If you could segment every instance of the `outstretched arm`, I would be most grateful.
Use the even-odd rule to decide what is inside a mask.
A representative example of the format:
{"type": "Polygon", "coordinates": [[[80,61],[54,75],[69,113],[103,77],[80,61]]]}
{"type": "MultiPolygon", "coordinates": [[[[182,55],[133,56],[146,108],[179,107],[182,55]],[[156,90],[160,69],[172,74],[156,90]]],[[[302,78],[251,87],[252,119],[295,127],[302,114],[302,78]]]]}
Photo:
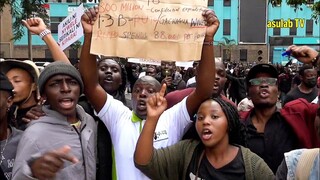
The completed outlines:
{"type": "Polygon", "coordinates": [[[97,18],[98,14],[98,6],[94,6],[86,11],[83,15],[81,19],[82,24],[84,31],[84,42],[82,47],[79,66],[79,70],[83,80],[84,84],[84,91],[86,96],[97,112],[101,110],[107,99],[107,95],[103,88],[100,85],[98,81],[98,73],[96,61],[96,56],[91,54],[90,53],[90,45],[91,45],[93,25],[97,18]]]}
{"type": "Polygon", "coordinates": [[[301,62],[304,63],[310,63],[317,65],[320,67],[318,64],[320,63],[320,59],[319,52],[318,52],[310,47],[306,46],[300,46],[292,45],[287,48],[287,51],[291,51],[291,55],[301,62]],[[316,60],[319,63],[317,64],[316,64],[316,60]]]}
{"type": "Polygon", "coordinates": [[[204,44],[202,50],[201,59],[198,66],[196,80],[196,90],[190,94],[187,100],[187,109],[191,117],[194,114],[202,102],[210,97],[212,93],[212,89],[214,84],[215,74],[215,68],[214,49],[212,44],[214,36],[218,29],[220,23],[217,17],[214,12],[215,11],[209,10],[205,10],[202,14],[204,18],[207,23],[206,36],[204,40],[204,44]]]}
{"type": "MultiPolygon", "coordinates": [[[[63,61],[69,63],[71,62],[69,60],[63,51],[61,50],[59,46],[54,39],[49,29],[48,30],[49,33],[43,37],[43,40],[47,45],[51,53],[54,60],[57,61],[63,61]]],[[[40,33],[47,29],[47,27],[41,18],[28,18],[30,19],[23,20],[22,23],[27,27],[30,32],[35,34],[40,35],[40,33]]]]}
{"type": "Polygon", "coordinates": [[[135,162],[140,165],[144,165],[148,163],[151,159],[152,158],[153,146],[153,140],[156,127],[158,121],[160,116],[165,110],[167,106],[167,102],[165,98],[164,99],[164,95],[166,91],[166,84],[164,83],[159,93],[157,93],[149,97],[147,103],[147,115],[146,122],[139,137],[136,147],[134,158],[135,162]]]}

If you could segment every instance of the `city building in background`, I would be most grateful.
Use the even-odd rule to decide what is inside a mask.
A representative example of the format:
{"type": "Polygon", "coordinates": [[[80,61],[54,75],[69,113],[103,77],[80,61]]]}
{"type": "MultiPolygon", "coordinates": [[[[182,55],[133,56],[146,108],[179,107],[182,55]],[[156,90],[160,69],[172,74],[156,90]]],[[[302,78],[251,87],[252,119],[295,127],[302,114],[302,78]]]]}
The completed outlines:
{"type": "MultiPolygon", "coordinates": [[[[319,30],[320,26],[312,17],[311,4],[318,1],[309,0],[309,5],[304,5],[299,9],[295,9],[293,6],[287,5],[285,1],[280,4],[273,6],[266,0],[208,0],[208,7],[214,10],[220,20],[221,25],[215,37],[215,55],[222,58],[224,61],[249,62],[249,63],[256,62],[286,63],[288,59],[280,54],[285,50],[287,46],[292,44],[303,45],[307,45],[319,50],[320,38],[319,30]]],[[[7,7],[0,17],[0,40],[1,44],[0,53],[0,58],[12,58],[25,59],[28,57],[27,34],[21,39],[17,41],[11,41],[12,33],[12,22],[9,11],[7,7]]],[[[81,0],[46,0],[45,6],[48,12],[50,19],[50,28],[55,39],[57,40],[58,24],[74,10],[81,2],[81,0]]],[[[35,61],[43,61],[52,59],[50,52],[42,40],[37,36],[32,36],[33,56],[35,61]]],[[[79,46],[74,46],[66,49],[65,52],[70,59],[78,59],[80,51],[79,46]]],[[[100,2],[97,0],[87,0],[85,5],[93,5],[100,2]]]]}

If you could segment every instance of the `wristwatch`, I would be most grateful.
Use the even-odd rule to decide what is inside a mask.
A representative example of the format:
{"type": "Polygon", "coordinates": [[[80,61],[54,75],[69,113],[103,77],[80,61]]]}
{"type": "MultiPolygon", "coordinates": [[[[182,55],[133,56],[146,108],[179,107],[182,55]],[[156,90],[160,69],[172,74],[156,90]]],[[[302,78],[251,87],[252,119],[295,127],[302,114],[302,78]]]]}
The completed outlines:
{"type": "Polygon", "coordinates": [[[42,31],[39,35],[42,40],[43,38],[43,37],[51,33],[52,32],[48,29],[46,29],[42,31]]]}

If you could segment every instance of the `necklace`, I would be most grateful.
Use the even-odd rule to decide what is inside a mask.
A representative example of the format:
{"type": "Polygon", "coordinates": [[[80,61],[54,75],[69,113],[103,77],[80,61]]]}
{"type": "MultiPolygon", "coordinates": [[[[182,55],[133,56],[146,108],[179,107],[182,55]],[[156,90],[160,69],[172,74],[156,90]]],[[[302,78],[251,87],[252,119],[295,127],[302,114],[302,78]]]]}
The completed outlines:
{"type": "Polygon", "coordinates": [[[4,159],[5,161],[5,157],[3,155],[5,149],[9,138],[9,134],[8,132],[7,136],[4,147],[3,148],[1,151],[1,155],[0,166],[2,163],[4,159]]]}

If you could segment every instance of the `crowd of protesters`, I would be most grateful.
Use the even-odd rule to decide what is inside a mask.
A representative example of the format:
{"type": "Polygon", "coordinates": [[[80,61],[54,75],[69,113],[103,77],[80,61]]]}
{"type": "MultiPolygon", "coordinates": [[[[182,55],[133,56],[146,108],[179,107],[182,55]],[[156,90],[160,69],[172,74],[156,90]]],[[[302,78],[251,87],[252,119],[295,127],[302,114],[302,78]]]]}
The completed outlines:
{"type": "Polygon", "coordinates": [[[202,14],[206,23],[206,33],[200,59],[189,68],[178,67],[174,62],[161,62],[161,66],[129,63],[126,58],[97,56],[90,53],[93,25],[98,15],[98,7],[93,7],[85,11],[81,21],[84,31],[84,39],[79,64],[73,66],[53,38],[49,30],[40,18],[27,19],[22,22],[31,32],[40,36],[51,51],[54,61],[40,71],[32,61],[6,60],[0,62],[0,179],[75,179],[79,180],[110,179],[191,179],[320,179],[320,117],[318,105],[318,67],[320,63],[320,53],[307,46],[289,46],[287,51],[301,63],[281,65],[259,63],[224,62],[214,58],[214,47],[212,43],[220,23],[213,10],[204,10],[202,14]],[[132,98],[126,99],[126,93],[130,93],[132,98]]]}

